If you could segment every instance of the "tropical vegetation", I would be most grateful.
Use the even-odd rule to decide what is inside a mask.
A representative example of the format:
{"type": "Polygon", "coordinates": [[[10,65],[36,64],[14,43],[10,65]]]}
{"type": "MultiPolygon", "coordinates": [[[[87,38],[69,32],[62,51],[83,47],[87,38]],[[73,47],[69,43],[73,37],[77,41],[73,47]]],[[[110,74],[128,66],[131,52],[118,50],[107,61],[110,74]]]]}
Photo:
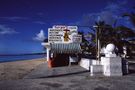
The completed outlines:
{"type": "MultiPolygon", "coordinates": [[[[95,53],[96,49],[96,37],[99,38],[101,47],[103,47],[110,43],[113,43],[117,46],[119,53],[123,53],[123,46],[124,46],[128,47],[128,51],[132,51],[134,49],[135,51],[135,43],[134,45],[131,41],[135,42],[135,31],[130,28],[127,27],[122,25],[120,26],[112,26],[107,24],[103,21],[98,21],[100,22],[95,22],[96,28],[94,32],[90,32],[88,33],[91,37],[89,38],[91,38],[89,42],[84,36],[82,32],[81,34],[83,35],[82,43],[82,47],[84,51],[95,53]],[[85,49],[83,48],[86,47],[85,49]]],[[[124,14],[123,17],[128,16],[132,22],[135,27],[135,14],[133,13],[130,14],[124,14]]]]}

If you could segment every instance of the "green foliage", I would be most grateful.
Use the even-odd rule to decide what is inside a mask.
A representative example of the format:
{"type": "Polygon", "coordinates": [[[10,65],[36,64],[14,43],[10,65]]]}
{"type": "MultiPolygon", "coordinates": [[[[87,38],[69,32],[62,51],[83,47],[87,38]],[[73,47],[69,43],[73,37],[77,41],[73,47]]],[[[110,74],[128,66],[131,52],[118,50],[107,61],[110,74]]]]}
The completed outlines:
{"type": "MultiPolygon", "coordinates": [[[[78,32],[81,36],[82,34],[82,40],[81,47],[83,51],[82,50],[83,55],[85,53],[94,53],[92,54],[96,53],[95,50],[95,46],[92,45],[90,41],[89,41],[85,38],[86,34],[85,36],[84,32],[78,32]]],[[[93,35],[94,35],[94,34],[93,33],[93,35]]]]}
{"type": "MultiPolygon", "coordinates": [[[[121,50],[123,46],[128,46],[129,48],[129,44],[131,47],[131,43],[128,41],[131,40],[133,38],[135,38],[135,32],[131,29],[124,26],[122,26],[112,27],[111,25],[107,25],[104,21],[100,21],[95,23],[96,27],[97,36],[99,39],[101,43],[101,47],[105,46],[110,43],[114,43],[118,48],[120,50],[121,50]]],[[[89,32],[89,35],[91,35],[91,41],[89,42],[95,43],[96,39],[96,33],[93,33],[89,32]]],[[[96,46],[95,47],[96,49],[96,46]]]]}
{"type": "Polygon", "coordinates": [[[131,21],[134,25],[135,27],[135,13],[133,12],[131,13],[126,13],[122,16],[125,17],[129,17],[131,21]]]}

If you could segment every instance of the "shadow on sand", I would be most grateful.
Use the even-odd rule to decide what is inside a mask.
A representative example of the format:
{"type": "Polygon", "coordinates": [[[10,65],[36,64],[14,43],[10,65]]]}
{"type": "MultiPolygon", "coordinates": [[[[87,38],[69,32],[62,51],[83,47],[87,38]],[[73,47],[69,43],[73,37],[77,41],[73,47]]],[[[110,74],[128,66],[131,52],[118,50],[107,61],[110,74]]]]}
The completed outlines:
{"type": "Polygon", "coordinates": [[[52,78],[55,77],[53,78],[58,77],[67,76],[79,74],[88,73],[90,71],[86,70],[85,71],[75,72],[71,73],[59,74],[58,74],[47,76],[37,77],[40,78],[52,78]]]}

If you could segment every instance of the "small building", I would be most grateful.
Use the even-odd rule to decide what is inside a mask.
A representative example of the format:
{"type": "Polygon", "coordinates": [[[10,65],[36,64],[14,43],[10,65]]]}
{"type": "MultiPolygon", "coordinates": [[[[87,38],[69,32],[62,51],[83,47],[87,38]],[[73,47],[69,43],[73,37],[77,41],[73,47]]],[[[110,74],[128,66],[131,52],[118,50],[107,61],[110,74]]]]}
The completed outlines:
{"type": "Polygon", "coordinates": [[[82,40],[82,36],[78,34],[78,30],[77,26],[71,26],[59,25],[55,25],[51,28],[48,28],[48,42],[46,43],[42,43],[42,45],[46,48],[47,54],[47,59],[49,67],[53,67],[66,66],[71,64],[71,62],[76,62],[76,64],[79,60],[79,56],[78,56],[81,52],[82,51],[81,48],[80,44],[82,40]]]}

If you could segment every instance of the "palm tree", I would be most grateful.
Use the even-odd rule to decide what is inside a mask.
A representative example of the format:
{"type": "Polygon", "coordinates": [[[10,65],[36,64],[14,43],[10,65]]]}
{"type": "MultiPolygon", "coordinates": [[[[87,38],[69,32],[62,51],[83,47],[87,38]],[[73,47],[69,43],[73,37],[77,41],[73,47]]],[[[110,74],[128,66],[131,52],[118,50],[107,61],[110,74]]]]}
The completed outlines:
{"type": "Polygon", "coordinates": [[[83,54],[84,53],[88,51],[89,47],[87,46],[89,46],[89,42],[88,41],[85,37],[84,32],[78,32],[78,34],[82,35],[82,41],[81,46],[83,54]]]}
{"type": "MultiPolygon", "coordinates": [[[[104,21],[100,22],[102,21],[98,22],[95,23],[97,27],[96,26],[97,34],[97,38],[99,38],[101,46],[102,47],[103,47],[110,43],[114,43],[118,48],[120,52],[121,51],[120,53],[122,53],[123,46],[127,46],[131,44],[127,41],[131,39],[131,38],[135,38],[135,32],[131,29],[124,26],[121,26],[113,27],[110,25],[105,24],[105,23],[104,21]]],[[[96,35],[92,35],[94,34],[90,32],[89,34],[90,34],[95,37],[94,38],[93,40],[92,38],[93,42],[96,38],[96,35]]]]}
{"type": "Polygon", "coordinates": [[[122,16],[124,17],[128,16],[129,17],[131,21],[134,25],[135,27],[135,13],[133,11],[132,13],[128,14],[130,13],[126,13],[122,16]]]}
{"type": "MultiPolygon", "coordinates": [[[[135,13],[133,12],[131,13],[126,13],[122,16],[125,17],[129,17],[133,25],[135,26],[135,13]]],[[[135,36],[131,38],[130,39],[129,41],[130,45],[130,49],[133,51],[135,51],[135,42],[134,44],[135,40],[135,36]]],[[[134,32],[135,34],[135,31],[134,32]]]]}

